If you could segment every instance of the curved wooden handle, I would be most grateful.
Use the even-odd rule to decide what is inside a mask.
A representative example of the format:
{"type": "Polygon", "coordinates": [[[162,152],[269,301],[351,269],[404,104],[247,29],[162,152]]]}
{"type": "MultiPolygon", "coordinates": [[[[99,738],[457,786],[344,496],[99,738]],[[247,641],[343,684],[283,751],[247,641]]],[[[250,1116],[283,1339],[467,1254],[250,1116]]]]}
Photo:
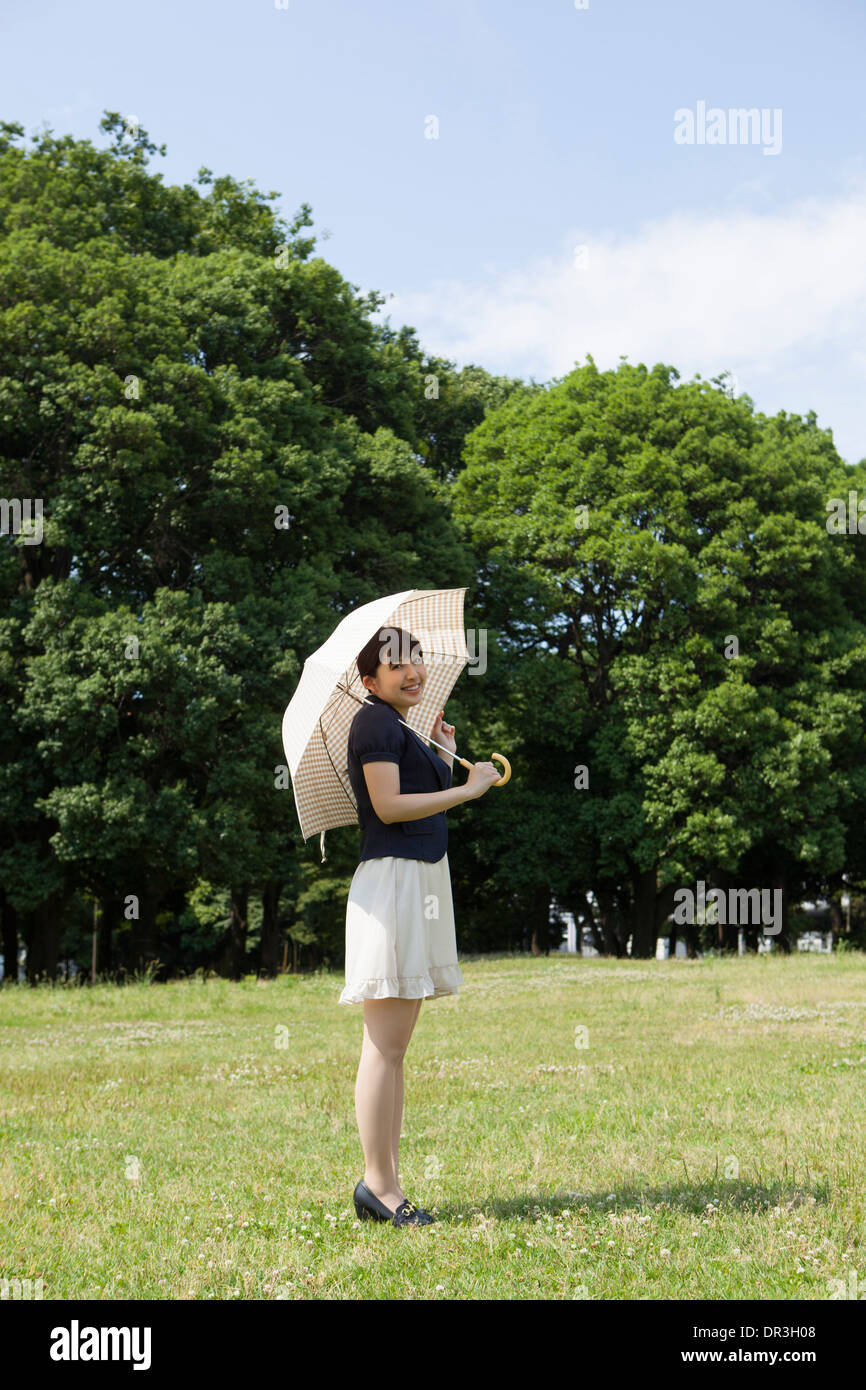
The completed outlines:
{"type": "Polygon", "coordinates": [[[492,753],[490,759],[492,761],[499,761],[504,765],[505,771],[503,775],[496,781],[491,784],[494,786],[501,786],[506,784],[509,780],[511,776],[511,767],[509,761],[503,755],[496,753],[492,753]]]}

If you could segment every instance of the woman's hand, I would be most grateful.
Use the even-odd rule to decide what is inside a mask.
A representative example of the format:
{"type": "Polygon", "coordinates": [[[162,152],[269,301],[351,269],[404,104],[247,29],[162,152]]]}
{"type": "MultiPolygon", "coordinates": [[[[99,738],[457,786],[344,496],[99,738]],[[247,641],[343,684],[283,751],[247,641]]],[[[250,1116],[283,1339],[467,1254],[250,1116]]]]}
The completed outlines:
{"type": "Polygon", "coordinates": [[[443,721],[444,710],[440,710],[433,723],[429,737],[439,743],[453,755],[456,751],[456,741],[454,735],[454,726],[443,721]]]}
{"type": "Polygon", "coordinates": [[[499,769],[490,761],[474,763],[470,769],[465,788],[468,799],[477,799],[485,793],[502,775],[499,769]]]}

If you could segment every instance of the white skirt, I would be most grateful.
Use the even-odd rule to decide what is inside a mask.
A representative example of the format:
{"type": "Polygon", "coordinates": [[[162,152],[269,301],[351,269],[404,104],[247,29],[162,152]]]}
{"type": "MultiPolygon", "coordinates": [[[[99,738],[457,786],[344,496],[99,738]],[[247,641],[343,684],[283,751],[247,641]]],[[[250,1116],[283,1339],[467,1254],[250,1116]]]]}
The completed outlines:
{"type": "Polygon", "coordinates": [[[464,979],[457,963],[456,933],[447,853],[436,863],[395,856],[380,857],[361,861],[355,871],[349,891],[346,914],[346,984],[337,1002],[350,1004],[378,998],[435,998],[457,992],[464,979]]]}

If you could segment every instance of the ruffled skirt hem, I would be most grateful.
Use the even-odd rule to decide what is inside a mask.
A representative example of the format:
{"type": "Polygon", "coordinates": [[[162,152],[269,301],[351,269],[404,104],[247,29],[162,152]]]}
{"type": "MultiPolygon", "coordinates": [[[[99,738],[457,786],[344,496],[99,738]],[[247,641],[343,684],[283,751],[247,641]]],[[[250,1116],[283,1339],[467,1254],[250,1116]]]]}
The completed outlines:
{"type": "Polygon", "coordinates": [[[427,973],[413,977],[372,978],[347,983],[337,1002],[349,1004],[361,1002],[365,999],[398,998],[416,999],[423,998],[435,998],[457,993],[464,980],[458,964],[438,967],[432,965],[427,973]]]}

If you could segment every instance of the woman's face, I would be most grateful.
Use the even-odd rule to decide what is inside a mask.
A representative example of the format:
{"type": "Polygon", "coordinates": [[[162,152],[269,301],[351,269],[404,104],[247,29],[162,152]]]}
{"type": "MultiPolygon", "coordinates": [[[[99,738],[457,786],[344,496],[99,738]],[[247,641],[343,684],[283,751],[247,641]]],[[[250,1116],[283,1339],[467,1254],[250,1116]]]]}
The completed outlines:
{"type": "Polygon", "coordinates": [[[421,701],[424,685],[426,681],[426,669],[419,650],[416,660],[398,664],[387,662],[378,664],[375,678],[366,678],[364,683],[370,691],[388,703],[404,712],[410,709],[421,701]]]}

